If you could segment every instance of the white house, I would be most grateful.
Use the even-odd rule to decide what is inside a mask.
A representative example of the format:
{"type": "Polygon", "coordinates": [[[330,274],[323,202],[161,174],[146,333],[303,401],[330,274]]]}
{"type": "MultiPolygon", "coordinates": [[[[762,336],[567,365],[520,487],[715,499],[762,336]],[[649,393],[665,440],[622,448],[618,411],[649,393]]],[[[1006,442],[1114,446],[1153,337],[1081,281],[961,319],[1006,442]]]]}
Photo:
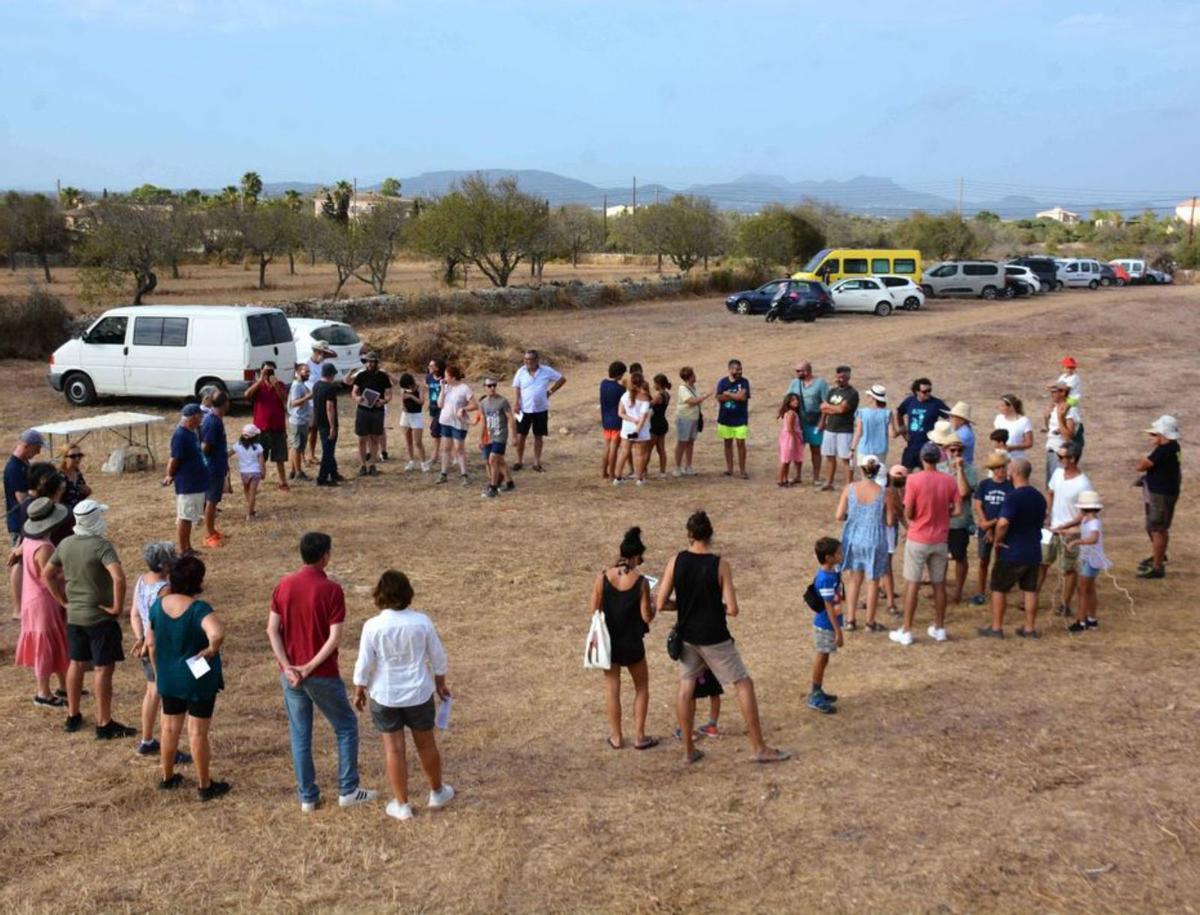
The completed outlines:
{"type": "MultiPolygon", "coordinates": [[[[382,202],[401,203],[410,212],[413,204],[411,199],[402,200],[397,197],[391,197],[372,192],[361,192],[351,197],[348,214],[350,219],[357,219],[368,214],[382,202]]],[[[313,196],[314,214],[318,216],[322,215],[326,192],[322,191],[313,196]]]]}
{"type": "Polygon", "coordinates": [[[1200,225],[1200,199],[1193,197],[1176,205],[1175,210],[1176,217],[1187,225],[1200,225]]]}
{"type": "Polygon", "coordinates": [[[1055,207],[1048,210],[1036,213],[1036,218],[1041,219],[1051,219],[1064,224],[1077,224],[1079,221],[1079,214],[1065,209],[1061,207],[1055,207]]]}

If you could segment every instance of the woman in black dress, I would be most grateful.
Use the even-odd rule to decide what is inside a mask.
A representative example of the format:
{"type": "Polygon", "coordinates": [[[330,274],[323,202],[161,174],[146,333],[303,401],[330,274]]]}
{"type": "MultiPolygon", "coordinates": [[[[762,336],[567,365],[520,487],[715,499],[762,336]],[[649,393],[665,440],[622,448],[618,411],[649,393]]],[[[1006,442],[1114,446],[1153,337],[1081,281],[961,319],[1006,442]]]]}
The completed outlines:
{"type": "Polygon", "coordinates": [[[594,586],[589,614],[602,609],[611,640],[612,667],[604,672],[610,735],[607,742],[613,750],[624,747],[622,731],[622,713],[620,697],[621,668],[628,668],[633,680],[635,695],[634,703],[635,749],[647,749],[657,745],[659,739],[645,736],[645,727],[648,708],[648,670],[645,658],[644,637],[654,616],[648,581],[638,570],[643,561],[645,547],[641,540],[640,528],[634,527],[627,531],[620,547],[620,557],[615,565],[598,575],[594,586]]]}
{"type": "Polygon", "coordinates": [[[659,373],[653,377],[654,391],[651,401],[651,412],[650,427],[652,452],[657,450],[660,466],[660,477],[665,478],[667,474],[667,456],[665,446],[665,437],[670,429],[666,413],[671,397],[671,383],[666,375],[659,373]]]}

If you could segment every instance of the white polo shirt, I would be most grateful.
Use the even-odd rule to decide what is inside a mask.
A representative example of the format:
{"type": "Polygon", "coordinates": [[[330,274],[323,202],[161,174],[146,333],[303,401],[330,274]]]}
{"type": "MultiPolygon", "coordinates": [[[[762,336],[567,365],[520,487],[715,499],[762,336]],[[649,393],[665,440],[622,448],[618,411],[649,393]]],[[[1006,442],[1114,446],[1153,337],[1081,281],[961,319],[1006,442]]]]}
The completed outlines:
{"type": "Polygon", "coordinates": [[[536,413],[547,412],[549,408],[549,388],[563,377],[561,373],[542,363],[534,373],[530,373],[526,367],[522,366],[515,375],[512,383],[518,394],[517,410],[523,413],[536,413]]]}
{"type": "Polygon", "coordinates": [[[386,609],[370,619],[363,626],[358,656],[353,673],[353,684],[367,689],[371,698],[380,705],[393,708],[402,708],[421,705],[433,695],[435,688],[433,675],[444,676],[447,670],[447,658],[442,644],[430,619],[421,612],[406,608],[402,610],[386,609]]]}

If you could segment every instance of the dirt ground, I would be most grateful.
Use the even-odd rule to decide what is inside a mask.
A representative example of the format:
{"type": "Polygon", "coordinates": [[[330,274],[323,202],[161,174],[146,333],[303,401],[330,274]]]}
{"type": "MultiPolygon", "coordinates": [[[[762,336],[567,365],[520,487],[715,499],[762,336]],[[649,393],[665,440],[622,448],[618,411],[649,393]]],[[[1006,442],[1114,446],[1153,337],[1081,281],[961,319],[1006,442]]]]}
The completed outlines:
{"type": "MultiPolygon", "coordinates": [[[[937,300],[919,314],[835,317],[812,325],[777,326],[728,314],[718,299],[652,303],[587,313],[534,314],[501,323],[522,340],[571,339],[590,361],[565,367],[569,383],[555,400],[544,474],[518,473],[518,491],[493,502],[467,488],[401,472],[397,437],[384,476],[331,491],[264,492],[255,524],[240,520],[240,494],[224,504],[229,548],[208,551],[208,598],[227,622],[226,683],[214,720],[214,774],[235,785],[228,798],[203,806],[189,789],[166,797],[156,790],[155,763],[90,737],[93,709],[85,704],[85,732],[63,734],[60,714],[32,707],[32,673],[11,666],[15,624],[0,625],[0,908],[5,911],[233,909],[263,911],[917,911],[1194,912],[1200,905],[1200,806],[1195,789],[1200,735],[1199,643],[1191,586],[1197,583],[1196,480],[1187,472],[1165,581],[1139,582],[1132,570],[1147,550],[1132,462],[1148,450],[1143,428],[1162,411],[1180,418],[1186,459],[1199,422],[1198,289],[1170,288],[1057,294],[1009,303],[937,300]],[[823,717],[806,710],[812,622],[800,596],[816,565],[810,548],[819,535],[836,534],[835,495],[776,488],[776,408],[798,358],[810,358],[822,375],[849,361],[860,390],[879,380],[898,395],[916,375],[930,374],[940,397],[970,402],[986,429],[1001,393],[1019,393],[1037,422],[1061,355],[1074,354],[1085,382],[1086,469],[1104,498],[1107,547],[1134,606],[1102,581],[1099,631],[1073,637],[1047,612],[1040,642],[978,640],[983,611],[952,607],[947,645],[924,637],[932,608],[923,598],[913,648],[859,631],[831,661],[826,687],[841,696],[839,715],[823,717]],[[383,802],[348,812],[332,804],[307,817],[298,811],[277,677],[263,630],[276,578],[298,566],[298,534],[317,527],[333,534],[332,573],[346,586],[350,621],[340,669],[348,680],[375,576],[389,565],[407,571],[448,648],[456,718],[441,740],[447,779],[460,793],[451,810],[430,816],[414,762],[418,819],[401,825],[383,815],[383,802]],[[701,742],[709,757],[686,771],[672,737],[675,676],[662,645],[671,619],[657,620],[647,641],[651,678],[649,731],[664,741],[650,752],[607,749],[601,676],[580,668],[590,586],[631,524],[643,526],[651,574],[685,544],[684,518],[699,506],[714,517],[717,550],[731,560],[743,613],[730,626],[756,682],[768,741],[796,754],[782,766],[754,766],[734,701],[721,712],[726,736],[701,742]],[[696,450],[700,477],[616,488],[600,483],[597,384],[610,358],[637,359],[672,376],[687,362],[711,385],[732,355],[742,359],[753,386],[750,482],[722,478],[719,445],[709,430],[696,450]]],[[[111,506],[111,532],[131,573],[140,573],[142,543],[171,534],[174,501],[151,474],[105,477],[100,442],[87,443],[90,482],[111,506]]],[[[24,425],[79,415],[45,387],[42,365],[8,361],[0,401],[0,441],[10,442],[24,425]]],[[[141,669],[127,661],[116,673],[116,717],[137,723],[141,669]]],[[[385,789],[381,746],[365,720],[360,755],[363,785],[385,789]]],[[[335,792],[333,735],[322,722],[316,726],[318,776],[328,802],[335,792]]],[[[168,412],[166,405],[127,401],[124,406],[168,412]]]]}
{"type": "MultiPolygon", "coordinates": [[[[333,265],[321,263],[311,266],[305,258],[296,259],[295,274],[289,274],[287,258],[272,262],[266,273],[268,289],[257,289],[257,264],[182,264],[179,279],[172,279],[168,269],[158,272],[158,287],[145,299],[148,304],[221,304],[264,303],[330,297],[337,283],[333,265]]],[[[599,255],[585,259],[577,267],[567,263],[547,263],[543,275],[544,282],[578,279],[586,282],[657,276],[653,262],[643,263],[644,258],[618,255],[599,255]]],[[[22,295],[38,287],[60,296],[72,310],[96,310],[80,301],[80,269],[73,267],[52,268],[53,283],[46,285],[41,268],[21,268],[15,271],[0,270],[0,295],[22,295]]],[[[445,291],[435,261],[402,258],[392,264],[386,289],[390,293],[412,293],[420,291],[445,291]]],[[[342,298],[375,294],[370,285],[352,277],[342,289],[342,298]]],[[[466,288],[491,288],[491,282],[475,268],[469,269],[466,288]]],[[[522,264],[512,276],[512,284],[529,282],[529,268],[522,264]]],[[[117,300],[104,307],[128,304],[117,300]]]]}

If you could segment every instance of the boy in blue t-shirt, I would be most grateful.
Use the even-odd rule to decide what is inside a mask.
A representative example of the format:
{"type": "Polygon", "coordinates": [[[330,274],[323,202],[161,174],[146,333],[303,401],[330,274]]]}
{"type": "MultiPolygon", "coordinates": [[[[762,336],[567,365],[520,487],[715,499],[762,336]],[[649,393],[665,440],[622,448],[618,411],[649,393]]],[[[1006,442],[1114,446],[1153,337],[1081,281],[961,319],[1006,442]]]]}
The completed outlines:
{"type": "Polygon", "coordinates": [[[812,687],[808,701],[809,708],[827,715],[836,712],[837,695],[827,694],[823,689],[823,679],[830,655],[843,646],[842,617],[842,607],[844,592],[838,569],[842,556],[841,544],[836,538],[824,537],[818,540],[815,546],[815,555],[821,565],[811,585],[822,605],[819,611],[812,602],[809,608],[814,610],[813,625],[813,635],[816,654],[812,672],[812,687]]]}

